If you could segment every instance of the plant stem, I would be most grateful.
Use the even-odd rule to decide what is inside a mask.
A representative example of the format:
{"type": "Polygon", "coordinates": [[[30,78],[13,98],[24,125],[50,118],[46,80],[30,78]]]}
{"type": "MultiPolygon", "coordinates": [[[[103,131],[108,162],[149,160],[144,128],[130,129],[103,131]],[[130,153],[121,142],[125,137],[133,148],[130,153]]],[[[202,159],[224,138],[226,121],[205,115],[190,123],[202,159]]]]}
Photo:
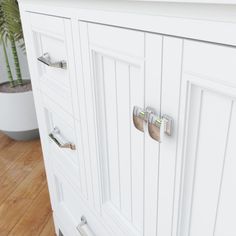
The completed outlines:
{"type": "Polygon", "coordinates": [[[23,80],[22,79],[20,66],[17,50],[15,41],[13,37],[11,35],[10,39],[12,52],[13,53],[13,57],[15,66],[16,75],[17,79],[17,83],[18,85],[22,85],[23,84],[23,80]]]}
{"type": "Polygon", "coordinates": [[[8,79],[10,83],[10,86],[13,87],[14,87],[14,82],[10,66],[8,56],[7,54],[5,42],[2,40],[3,50],[6,64],[7,70],[8,79]]]}

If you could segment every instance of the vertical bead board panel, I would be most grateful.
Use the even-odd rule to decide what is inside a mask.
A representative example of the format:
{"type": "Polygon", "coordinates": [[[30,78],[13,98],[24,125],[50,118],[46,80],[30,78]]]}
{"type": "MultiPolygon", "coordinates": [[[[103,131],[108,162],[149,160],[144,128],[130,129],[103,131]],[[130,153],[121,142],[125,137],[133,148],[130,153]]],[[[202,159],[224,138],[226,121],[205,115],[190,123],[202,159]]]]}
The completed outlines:
{"type": "Polygon", "coordinates": [[[132,111],[134,105],[144,107],[144,33],[97,25],[80,23],[80,30],[87,30],[88,38],[82,41],[82,47],[87,47],[87,55],[89,55],[89,61],[83,60],[83,65],[87,65],[92,68],[90,76],[91,80],[84,83],[90,83],[91,94],[87,93],[87,106],[89,105],[95,109],[91,115],[92,123],[96,123],[97,129],[91,130],[90,145],[93,141],[97,151],[93,156],[93,162],[98,157],[98,165],[91,163],[93,178],[93,186],[100,186],[98,190],[93,189],[93,195],[95,205],[111,228],[116,232],[123,231],[130,235],[140,235],[142,231],[143,199],[143,190],[142,186],[143,174],[143,156],[144,134],[136,130],[132,124],[132,111]],[[90,99],[92,93],[94,100],[90,99]],[[97,173],[99,177],[94,175],[97,173]]]}
{"type": "Polygon", "coordinates": [[[182,104],[185,109],[185,130],[183,163],[182,201],[179,209],[181,214],[179,229],[179,235],[184,236],[195,236],[200,235],[204,236],[213,235],[235,235],[236,231],[235,225],[233,222],[236,206],[234,197],[236,192],[235,187],[235,175],[232,170],[235,166],[235,149],[233,143],[233,138],[235,135],[235,88],[229,87],[236,75],[234,66],[230,66],[233,58],[236,56],[236,51],[226,47],[213,45],[206,47],[207,44],[185,41],[185,49],[183,65],[182,90],[182,104]],[[190,54],[195,54],[194,58],[190,59],[190,54]],[[201,62],[202,57],[206,64],[201,62]],[[194,67],[193,59],[197,66],[194,67]],[[207,67],[208,63],[212,66],[207,67]]]}

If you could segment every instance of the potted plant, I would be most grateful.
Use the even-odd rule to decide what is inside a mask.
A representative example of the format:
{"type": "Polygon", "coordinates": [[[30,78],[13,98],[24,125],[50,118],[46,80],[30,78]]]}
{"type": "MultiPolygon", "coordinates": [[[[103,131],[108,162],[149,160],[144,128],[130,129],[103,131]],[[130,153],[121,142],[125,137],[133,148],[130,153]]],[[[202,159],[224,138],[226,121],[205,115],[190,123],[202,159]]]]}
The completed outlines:
{"type": "Polygon", "coordinates": [[[7,68],[7,82],[0,83],[0,130],[15,140],[29,140],[38,137],[38,129],[33,97],[31,84],[30,80],[23,80],[22,78],[16,43],[24,50],[24,41],[23,36],[18,5],[17,0],[0,0],[0,44],[2,45],[6,68],[7,68]],[[7,51],[7,46],[10,46],[13,59],[16,78],[13,78],[12,68],[11,68],[7,51]]]}

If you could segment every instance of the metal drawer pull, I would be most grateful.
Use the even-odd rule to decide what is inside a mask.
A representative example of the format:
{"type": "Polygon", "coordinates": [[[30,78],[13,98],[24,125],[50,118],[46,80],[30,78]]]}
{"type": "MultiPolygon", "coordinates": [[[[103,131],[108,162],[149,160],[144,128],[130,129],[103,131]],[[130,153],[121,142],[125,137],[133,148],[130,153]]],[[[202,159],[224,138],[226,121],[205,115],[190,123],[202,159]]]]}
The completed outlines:
{"type": "Polygon", "coordinates": [[[148,125],[148,131],[150,136],[155,140],[159,142],[161,142],[164,133],[170,136],[172,135],[173,123],[173,119],[170,117],[166,115],[161,116],[154,113],[156,112],[150,107],[145,108],[147,109],[143,109],[137,106],[134,106],[133,113],[133,122],[135,127],[139,130],[143,132],[144,132],[145,126],[147,123],[148,125]]]}
{"type": "Polygon", "coordinates": [[[150,114],[154,113],[154,110],[152,108],[148,107],[145,110],[137,106],[134,106],[133,111],[133,122],[135,127],[139,130],[143,132],[144,132],[145,123],[147,123],[149,118],[150,114]]]}
{"type": "Polygon", "coordinates": [[[68,148],[72,150],[75,150],[76,149],[75,145],[69,142],[64,140],[60,133],[60,131],[56,126],[51,133],[50,132],[49,137],[61,148],[68,148]]]}
{"type": "Polygon", "coordinates": [[[76,228],[79,232],[81,235],[82,236],[95,236],[93,232],[89,229],[86,218],[83,216],[81,218],[81,222],[79,224],[76,228]]]}
{"type": "Polygon", "coordinates": [[[65,60],[54,62],[52,62],[50,57],[49,53],[44,53],[43,55],[37,58],[39,61],[47,65],[48,66],[57,68],[66,69],[67,69],[67,64],[65,60]]]}
{"type": "Polygon", "coordinates": [[[145,110],[139,107],[135,106],[134,105],[133,112],[133,122],[135,127],[139,130],[143,132],[144,132],[144,122],[146,119],[146,115],[145,110]]]}
{"type": "Polygon", "coordinates": [[[164,132],[166,135],[171,136],[173,127],[173,119],[170,117],[166,115],[161,116],[154,113],[153,113],[149,115],[148,124],[148,131],[150,136],[155,140],[161,143],[164,132]]]}

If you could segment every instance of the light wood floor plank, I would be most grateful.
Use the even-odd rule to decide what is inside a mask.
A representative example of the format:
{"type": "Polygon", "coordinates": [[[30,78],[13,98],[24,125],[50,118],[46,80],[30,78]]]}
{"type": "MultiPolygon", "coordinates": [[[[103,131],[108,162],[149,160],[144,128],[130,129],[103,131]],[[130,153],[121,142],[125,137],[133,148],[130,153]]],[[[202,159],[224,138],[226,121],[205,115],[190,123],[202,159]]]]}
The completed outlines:
{"type": "Polygon", "coordinates": [[[3,202],[16,187],[16,186],[20,184],[36,166],[41,162],[42,162],[42,158],[41,153],[38,152],[33,150],[29,150],[31,151],[25,152],[26,153],[20,155],[20,157],[11,167],[7,169],[4,175],[5,176],[1,176],[0,181],[0,204],[3,202]]]}
{"type": "Polygon", "coordinates": [[[39,235],[42,230],[50,217],[52,216],[51,208],[49,200],[48,189],[44,188],[40,193],[34,203],[29,208],[22,219],[21,219],[10,233],[9,236],[20,236],[20,235],[24,236],[28,236],[39,235]]]}
{"type": "Polygon", "coordinates": [[[0,146],[0,150],[2,150],[2,149],[7,147],[15,143],[14,142],[14,141],[2,133],[0,133],[0,141],[1,139],[0,146]]]}
{"type": "Polygon", "coordinates": [[[40,234],[40,236],[55,236],[55,231],[54,226],[53,219],[54,218],[50,217],[44,228],[40,234]]]}
{"type": "Polygon", "coordinates": [[[42,190],[46,186],[46,182],[43,163],[39,163],[38,165],[31,173],[15,190],[0,206],[0,235],[4,233],[4,234],[8,234],[26,212],[38,195],[42,190]]]}
{"type": "MultiPolygon", "coordinates": [[[[11,141],[11,143],[10,144],[0,148],[0,176],[4,175],[7,170],[13,165],[14,165],[19,158],[27,152],[32,151],[30,150],[40,151],[40,145],[38,141],[24,142],[17,142],[11,141]]],[[[2,141],[0,138],[0,146],[2,146],[2,141]]]]}
{"type": "Polygon", "coordinates": [[[47,187],[44,167],[40,142],[36,140],[28,142],[17,142],[10,139],[0,132],[0,236],[6,236],[10,235],[19,236],[54,236],[55,234],[51,210],[47,187]]]}

